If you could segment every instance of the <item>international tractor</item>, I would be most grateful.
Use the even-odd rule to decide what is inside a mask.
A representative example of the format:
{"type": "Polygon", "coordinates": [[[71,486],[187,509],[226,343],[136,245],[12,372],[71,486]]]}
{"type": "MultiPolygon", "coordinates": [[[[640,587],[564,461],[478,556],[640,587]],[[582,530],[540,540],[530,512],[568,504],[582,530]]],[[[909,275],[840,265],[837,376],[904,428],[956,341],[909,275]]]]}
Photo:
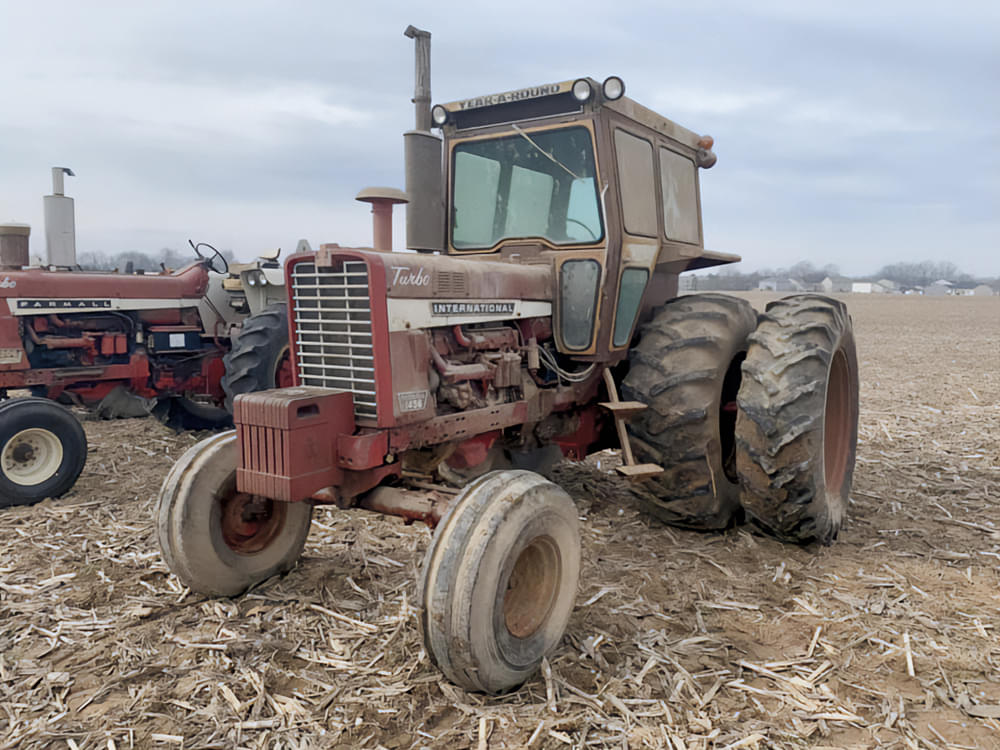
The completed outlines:
{"type": "Polygon", "coordinates": [[[85,272],[76,265],[72,198],[64,195],[64,168],[53,169],[53,195],[45,197],[48,265],[29,263],[27,225],[0,225],[0,399],[0,507],[31,503],[67,492],[84,468],[87,452],[85,433],[73,414],[55,401],[93,407],[108,416],[139,416],[156,409],[183,425],[218,426],[232,422],[225,407],[236,393],[291,384],[282,272],[275,255],[230,269],[222,255],[206,243],[192,244],[192,263],[177,271],[85,272]],[[31,397],[6,398],[10,392],[29,392],[31,397]]]}
{"type": "MultiPolygon", "coordinates": [[[[429,89],[417,68],[417,128],[406,137],[409,253],[325,245],[290,257],[285,267],[294,386],[235,397],[235,429],[194,445],[172,468],[159,496],[157,526],[163,557],[184,585],[208,595],[231,596],[292,567],[302,551],[314,504],[359,508],[425,522],[435,528],[418,581],[419,620],[427,653],[448,678],[465,689],[497,693],[521,684],[559,642],[573,610],[580,564],[578,513],[568,493],[541,475],[555,456],[579,461],[595,449],[620,448],[622,481],[639,482],[654,516],[701,530],[724,528],[744,513],[782,540],[829,543],[844,519],[854,463],[858,414],[858,374],[851,320],[841,302],[807,294],[774,302],[760,316],[743,300],[712,294],[678,297],[679,273],[739,260],[703,247],[699,173],[716,163],[711,141],[626,98],[621,78],[583,78],[429,106],[429,89]]],[[[410,26],[420,62],[428,35],[410,26]]]]}

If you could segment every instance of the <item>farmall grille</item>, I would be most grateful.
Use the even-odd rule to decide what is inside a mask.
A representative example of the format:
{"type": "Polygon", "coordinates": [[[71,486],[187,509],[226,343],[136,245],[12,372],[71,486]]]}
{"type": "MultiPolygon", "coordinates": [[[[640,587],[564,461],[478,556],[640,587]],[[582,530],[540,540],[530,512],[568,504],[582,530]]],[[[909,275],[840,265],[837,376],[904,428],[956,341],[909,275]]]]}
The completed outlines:
{"type": "Polygon", "coordinates": [[[367,265],[360,261],[345,261],[336,268],[321,268],[318,272],[314,263],[297,263],[292,270],[293,297],[296,335],[295,340],[299,379],[301,384],[352,391],[355,416],[360,419],[376,419],[375,377],[370,303],[367,265]]]}

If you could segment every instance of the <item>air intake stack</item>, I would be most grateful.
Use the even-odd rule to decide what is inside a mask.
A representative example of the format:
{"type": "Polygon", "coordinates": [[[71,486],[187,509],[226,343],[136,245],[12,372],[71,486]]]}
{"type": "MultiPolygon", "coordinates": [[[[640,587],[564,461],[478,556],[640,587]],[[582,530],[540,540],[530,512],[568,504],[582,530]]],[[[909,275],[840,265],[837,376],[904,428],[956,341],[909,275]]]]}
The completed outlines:
{"type": "Polygon", "coordinates": [[[427,252],[443,250],[445,221],[443,200],[442,139],[431,132],[430,42],[431,33],[410,25],[404,32],[405,36],[415,40],[415,129],[404,133],[405,182],[409,202],[406,213],[407,248],[427,252]]]}
{"type": "Polygon", "coordinates": [[[47,256],[50,266],[71,267],[76,265],[75,228],[75,215],[74,200],[64,194],[64,175],[75,176],[71,169],[64,167],[52,167],[53,194],[43,197],[47,256]]]}
{"type": "Polygon", "coordinates": [[[0,225],[0,267],[8,269],[18,269],[29,265],[29,248],[30,226],[26,224],[12,223],[0,225]]]}

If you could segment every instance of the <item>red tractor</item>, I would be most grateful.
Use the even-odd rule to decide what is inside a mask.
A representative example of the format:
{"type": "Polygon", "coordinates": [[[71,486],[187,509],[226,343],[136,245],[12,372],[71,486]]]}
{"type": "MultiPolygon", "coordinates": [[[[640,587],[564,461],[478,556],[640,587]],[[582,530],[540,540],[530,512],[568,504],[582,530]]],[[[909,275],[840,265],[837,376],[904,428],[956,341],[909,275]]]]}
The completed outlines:
{"type": "MultiPolygon", "coordinates": [[[[653,514],[695,528],[723,528],[744,511],[780,539],[829,543],[842,525],[853,471],[858,419],[858,374],[851,320],[841,302],[815,295],[786,298],[759,316],[741,299],[712,294],[677,297],[680,272],[739,260],[703,248],[698,170],[715,164],[711,138],[695,134],[626,97],[621,79],[581,79],[482,96],[432,108],[417,76],[418,130],[408,133],[408,245],[420,253],[394,253],[329,245],[291,256],[285,266],[295,387],[237,396],[234,430],[196,444],[177,462],[161,488],[156,529],[168,567],[193,591],[228,597],[293,566],[304,545],[314,504],[358,507],[436,526],[419,579],[420,618],[427,652],[450,680],[471,691],[502,692],[523,682],[560,640],[574,606],[580,558],[577,512],[568,494],[540,474],[555,456],[579,460],[596,449],[621,448],[623,478],[643,483],[653,514]],[[430,117],[444,138],[429,133],[430,117]]],[[[420,61],[428,34],[412,28],[420,61]]]]}
{"type": "Polygon", "coordinates": [[[263,306],[274,297],[241,286],[274,273],[269,262],[245,265],[230,277],[226,260],[211,245],[192,245],[198,259],[176,272],[85,272],[76,268],[72,199],[63,194],[63,168],[54,169],[54,194],[45,198],[49,266],[28,265],[28,228],[20,224],[0,226],[0,399],[0,502],[0,507],[30,503],[63,494],[73,486],[85,463],[87,448],[84,432],[73,415],[54,401],[91,406],[118,416],[137,416],[156,408],[172,410],[171,417],[181,424],[224,427],[231,415],[222,407],[227,395],[282,384],[280,363],[287,347],[284,305],[263,306]],[[269,345],[249,356],[244,353],[275,318],[279,318],[278,337],[268,334],[269,345]],[[6,398],[9,390],[29,390],[31,398],[6,398]],[[227,378],[224,357],[236,358],[227,378]],[[233,349],[232,338],[250,316],[233,349]]]}

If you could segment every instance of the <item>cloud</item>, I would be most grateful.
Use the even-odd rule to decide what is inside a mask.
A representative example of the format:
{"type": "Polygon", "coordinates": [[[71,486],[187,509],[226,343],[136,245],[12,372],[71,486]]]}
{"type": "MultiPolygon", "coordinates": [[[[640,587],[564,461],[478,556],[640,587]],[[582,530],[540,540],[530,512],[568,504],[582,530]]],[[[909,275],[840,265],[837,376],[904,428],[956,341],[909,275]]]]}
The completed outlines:
{"type": "MultiPolygon", "coordinates": [[[[695,131],[715,135],[720,164],[702,176],[706,237],[720,249],[744,252],[748,266],[790,264],[812,252],[832,257],[848,273],[911,257],[916,245],[927,257],[961,255],[968,271],[995,274],[1000,161],[1000,98],[992,95],[1000,74],[1000,5],[984,0],[956,8],[893,0],[823,5],[782,0],[752,3],[633,0],[614,5],[582,0],[571,7],[516,0],[501,5],[470,2],[459,7],[417,6],[395,0],[362,6],[303,1],[293,8],[270,0],[221,0],[209,4],[180,1],[168,4],[7,3],[0,29],[0,216],[41,224],[41,195],[49,191],[48,167],[66,163],[80,174],[67,185],[77,198],[81,248],[154,250],[194,233],[238,249],[307,237],[319,241],[368,242],[371,216],[352,197],[365,185],[403,186],[401,132],[412,126],[413,44],[401,34],[408,22],[433,31],[433,86],[435,102],[581,76],[622,75],[629,95],[695,131]]],[[[44,241],[36,228],[33,251],[44,241]]]]}

